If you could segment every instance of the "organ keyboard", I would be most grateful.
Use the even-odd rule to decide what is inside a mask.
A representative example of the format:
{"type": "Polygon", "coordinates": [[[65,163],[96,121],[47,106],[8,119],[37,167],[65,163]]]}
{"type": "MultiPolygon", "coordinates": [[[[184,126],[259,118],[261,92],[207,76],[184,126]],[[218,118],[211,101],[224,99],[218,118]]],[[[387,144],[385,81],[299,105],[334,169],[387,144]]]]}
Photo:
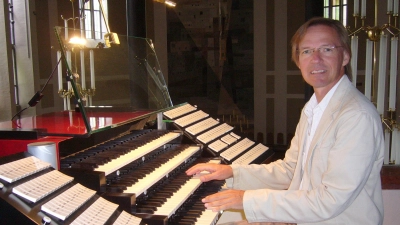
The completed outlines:
{"type": "Polygon", "coordinates": [[[164,177],[166,176],[178,166],[185,162],[186,160],[200,150],[200,148],[198,147],[189,147],[177,155],[172,158],[152,172],[148,174],[144,177],[138,180],[135,185],[130,186],[123,192],[126,193],[132,193],[138,196],[147,191],[147,189],[160,180],[164,177]]]}
{"type": "MultiPolygon", "coordinates": [[[[139,225],[143,225],[142,219],[126,213],[118,211],[118,204],[109,201],[97,195],[95,190],[89,189],[78,183],[73,183],[73,178],[58,171],[47,167],[47,163],[33,156],[29,156],[24,158],[0,165],[0,171],[6,171],[12,174],[17,174],[22,179],[7,181],[0,177],[2,184],[0,195],[2,199],[7,199],[11,205],[5,205],[1,200],[2,211],[10,212],[10,206],[23,207],[19,209],[26,215],[30,215],[32,220],[38,224],[125,224],[124,221],[129,221],[129,224],[139,225]],[[32,162],[39,167],[33,170],[32,162]],[[29,168],[22,172],[22,168],[29,168]],[[46,167],[46,169],[41,168],[46,167]]],[[[18,217],[13,219],[18,222],[18,217]]]]}
{"type": "MultiPolygon", "coordinates": [[[[87,103],[91,106],[85,107],[82,99],[70,69],[77,66],[67,60],[68,28],[55,27],[61,58],[66,64],[67,82],[73,87],[75,102],[78,110],[58,111],[59,107],[50,107],[56,110],[43,115],[15,117],[14,121],[0,122],[0,134],[0,156],[11,156],[0,160],[0,217],[2,223],[34,224],[122,224],[126,223],[155,225],[180,224],[215,224],[220,214],[211,212],[205,209],[200,200],[208,195],[219,191],[224,184],[223,180],[200,183],[198,179],[186,176],[185,170],[197,163],[208,161],[215,158],[222,163],[260,163],[269,154],[265,146],[253,147],[255,143],[234,133],[240,132],[232,126],[217,119],[189,104],[184,104],[173,106],[153,47],[148,39],[129,37],[121,38],[118,46],[111,45],[102,50],[96,51],[95,63],[85,63],[83,70],[92,71],[94,64],[100,72],[100,77],[106,77],[110,75],[119,77],[116,84],[107,86],[109,92],[118,91],[118,95],[110,96],[106,94],[97,95],[87,103]],[[59,165],[59,172],[55,172],[48,164],[31,157],[26,151],[27,144],[44,141],[54,142],[56,147],[48,152],[59,165]]],[[[93,47],[81,49],[82,56],[92,56],[93,47]]],[[[68,33],[74,33],[75,29],[68,33]]]]}
{"type": "Polygon", "coordinates": [[[237,135],[234,127],[215,119],[193,106],[186,104],[163,113],[165,117],[172,121],[166,130],[148,129],[125,132],[111,139],[61,157],[60,162],[60,171],[52,170],[48,164],[29,156],[22,159],[25,163],[19,160],[12,164],[6,163],[0,166],[0,182],[5,184],[6,195],[0,193],[3,199],[14,199],[13,195],[30,205],[29,211],[35,215],[33,221],[48,217],[56,224],[146,224],[150,225],[185,224],[200,224],[209,225],[217,223],[220,213],[205,209],[201,199],[210,194],[220,191],[224,184],[224,181],[211,181],[203,184],[197,177],[187,177],[185,171],[197,163],[205,162],[215,158],[219,163],[232,164],[242,164],[259,163],[269,155],[268,147],[237,135]]]}
{"type": "Polygon", "coordinates": [[[132,162],[135,160],[140,158],[144,156],[154,150],[160,147],[176,138],[180,136],[180,133],[170,132],[162,136],[131,151],[118,158],[96,168],[95,171],[104,171],[106,175],[107,175],[132,162]]]}

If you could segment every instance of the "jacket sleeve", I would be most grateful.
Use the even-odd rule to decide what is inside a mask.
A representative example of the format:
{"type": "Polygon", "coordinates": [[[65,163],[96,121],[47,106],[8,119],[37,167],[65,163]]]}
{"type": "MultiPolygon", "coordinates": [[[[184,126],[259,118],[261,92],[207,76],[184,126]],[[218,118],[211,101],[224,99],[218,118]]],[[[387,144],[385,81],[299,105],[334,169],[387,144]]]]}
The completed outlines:
{"type": "Polygon", "coordinates": [[[240,165],[232,164],[231,166],[233,170],[233,178],[226,179],[227,187],[236,189],[247,190],[251,190],[263,188],[276,189],[280,190],[288,188],[292,180],[297,162],[298,155],[299,149],[298,145],[299,139],[298,135],[299,125],[297,125],[296,131],[294,136],[291,142],[290,148],[286,151],[285,156],[283,160],[278,160],[269,164],[265,164],[257,165],[254,164],[250,165],[240,165]]]}
{"type": "MultiPolygon", "coordinates": [[[[296,154],[289,152],[290,162],[282,161],[274,164],[277,169],[273,169],[268,166],[264,166],[268,172],[280,177],[277,182],[272,185],[265,184],[264,189],[247,190],[244,195],[244,211],[249,222],[279,221],[284,222],[316,222],[332,218],[343,212],[357,197],[361,192],[365,192],[366,183],[371,174],[373,168],[377,177],[376,169],[379,173],[382,162],[379,158],[383,149],[383,141],[382,128],[379,119],[366,112],[357,112],[353,111],[341,116],[329,129],[326,136],[322,137],[323,142],[316,146],[313,152],[313,160],[309,162],[310,172],[310,184],[308,190],[270,190],[271,185],[275,187],[287,182],[291,177],[291,162],[296,154]],[[311,176],[319,176],[315,179],[311,176]]],[[[268,183],[272,181],[264,175],[254,182],[258,185],[248,185],[251,179],[256,179],[254,174],[253,177],[245,179],[246,184],[238,184],[233,187],[246,186],[261,188],[261,182],[268,183]]],[[[250,172],[236,172],[241,179],[250,172]]],[[[374,182],[381,181],[375,177],[374,182]]]]}

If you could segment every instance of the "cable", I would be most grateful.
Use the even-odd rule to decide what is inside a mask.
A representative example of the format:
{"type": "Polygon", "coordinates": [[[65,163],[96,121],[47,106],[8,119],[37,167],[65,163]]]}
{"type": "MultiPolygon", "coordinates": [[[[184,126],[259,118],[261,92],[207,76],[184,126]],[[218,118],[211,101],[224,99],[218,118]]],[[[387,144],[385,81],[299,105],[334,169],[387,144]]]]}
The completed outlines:
{"type": "Polygon", "coordinates": [[[34,96],[32,97],[28,103],[28,106],[18,112],[12,117],[11,121],[13,121],[14,118],[22,113],[22,112],[31,107],[33,107],[38,103],[39,103],[41,99],[43,96],[43,92],[45,88],[49,82],[52,77],[53,77],[54,73],[56,70],[62,58],[61,56],[57,63],[47,80],[45,84],[41,90],[36,92],[34,96]]]}

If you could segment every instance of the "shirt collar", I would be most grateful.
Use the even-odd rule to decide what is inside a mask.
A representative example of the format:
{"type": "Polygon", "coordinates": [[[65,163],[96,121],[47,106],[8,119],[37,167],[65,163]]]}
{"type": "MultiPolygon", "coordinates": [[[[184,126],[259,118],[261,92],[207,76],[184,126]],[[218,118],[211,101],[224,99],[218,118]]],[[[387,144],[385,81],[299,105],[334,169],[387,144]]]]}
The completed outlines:
{"type": "Polygon", "coordinates": [[[341,78],[329,91],[324,97],[320,103],[318,103],[316,98],[315,93],[312,96],[308,102],[305,107],[305,113],[308,118],[312,117],[313,113],[313,110],[319,107],[322,112],[325,110],[329,102],[332,97],[338,86],[346,75],[345,75],[341,77],[341,78]]]}

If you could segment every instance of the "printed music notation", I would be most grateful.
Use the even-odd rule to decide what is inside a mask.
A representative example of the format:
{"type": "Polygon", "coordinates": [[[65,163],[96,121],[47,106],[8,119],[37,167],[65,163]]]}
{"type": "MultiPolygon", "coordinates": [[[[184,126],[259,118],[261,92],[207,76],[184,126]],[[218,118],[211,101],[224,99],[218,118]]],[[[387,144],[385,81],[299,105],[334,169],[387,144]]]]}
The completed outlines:
{"type": "Polygon", "coordinates": [[[33,156],[29,157],[25,158],[8,163],[1,165],[0,166],[0,178],[10,183],[14,182],[30,175],[36,173],[52,166],[48,163],[43,161],[33,156]]]}

